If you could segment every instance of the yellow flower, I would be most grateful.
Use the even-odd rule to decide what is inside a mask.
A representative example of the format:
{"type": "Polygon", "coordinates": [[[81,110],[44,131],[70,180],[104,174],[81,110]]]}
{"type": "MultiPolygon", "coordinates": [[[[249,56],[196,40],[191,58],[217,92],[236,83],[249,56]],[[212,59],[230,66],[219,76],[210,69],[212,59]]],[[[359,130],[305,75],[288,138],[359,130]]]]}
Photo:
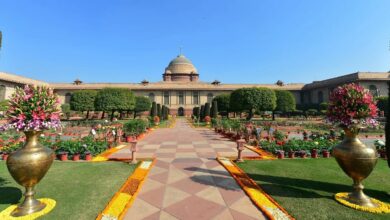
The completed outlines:
{"type": "Polygon", "coordinates": [[[43,210],[33,213],[32,214],[20,217],[12,217],[11,214],[13,210],[18,206],[16,205],[12,205],[7,208],[0,213],[0,219],[3,220],[33,220],[38,218],[50,212],[56,205],[56,201],[48,198],[44,198],[40,199],[37,199],[40,201],[45,204],[46,204],[46,206],[43,210]]]}
{"type": "Polygon", "coordinates": [[[371,201],[377,205],[379,206],[374,208],[362,206],[351,203],[345,199],[349,198],[348,197],[348,193],[342,192],[343,193],[338,193],[335,195],[335,199],[340,203],[351,208],[362,211],[373,213],[390,213],[390,204],[382,202],[378,200],[371,198],[371,201]]]}
{"type": "Polygon", "coordinates": [[[107,210],[102,214],[107,214],[111,216],[119,217],[119,216],[123,211],[125,207],[130,200],[132,196],[126,193],[120,193],[111,204],[107,210]]]}

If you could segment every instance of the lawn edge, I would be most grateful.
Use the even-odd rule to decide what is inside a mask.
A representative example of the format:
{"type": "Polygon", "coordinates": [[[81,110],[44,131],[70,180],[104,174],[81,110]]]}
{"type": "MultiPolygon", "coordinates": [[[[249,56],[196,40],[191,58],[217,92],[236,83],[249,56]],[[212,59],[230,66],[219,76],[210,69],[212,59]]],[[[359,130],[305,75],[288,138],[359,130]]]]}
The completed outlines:
{"type": "Polygon", "coordinates": [[[128,178],[122,186],[114,195],[103,210],[104,211],[100,212],[96,218],[96,220],[101,220],[104,214],[107,214],[108,210],[115,208],[115,202],[121,195],[126,194],[129,198],[126,202],[125,206],[120,208],[120,212],[118,216],[114,216],[118,219],[122,219],[127,211],[131,206],[136,198],[149,172],[154,165],[156,161],[153,157],[153,160],[147,160],[152,162],[147,169],[142,168],[142,164],[148,161],[142,161],[138,164],[136,169],[134,171],[128,178]]]}
{"type": "Polygon", "coordinates": [[[279,204],[269,195],[253,180],[229,158],[221,157],[217,157],[217,161],[225,168],[236,181],[246,194],[249,197],[256,207],[258,207],[263,214],[268,218],[272,220],[277,219],[265,206],[263,200],[262,202],[259,198],[255,198],[252,191],[255,190],[255,192],[264,196],[269,200],[265,202],[269,202],[276,206],[288,219],[295,220],[295,218],[293,217],[279,204]],[[228,167],[224,161],[229,161],[232,165],[228,167]]]}

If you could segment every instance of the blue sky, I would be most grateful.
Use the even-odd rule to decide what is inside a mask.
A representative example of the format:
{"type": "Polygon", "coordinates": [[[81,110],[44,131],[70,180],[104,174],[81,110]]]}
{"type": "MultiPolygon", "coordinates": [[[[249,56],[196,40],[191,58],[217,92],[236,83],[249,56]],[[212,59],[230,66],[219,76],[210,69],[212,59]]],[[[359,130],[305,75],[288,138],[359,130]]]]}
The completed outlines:
{"type": "Polygon", "coordinates": [[[179,47],[183,46],[183,53],[196,65],[202,81],[211,81],[217,79],[224,83],[274,83],[280,79],[287,83],[294,82],[309,82],[358,71],[390,71],[390,53],[389,49],[390,31],[390,1],[386,0],[317,0],[313,1],[293,0],[170,0],[158,1],[138,0],[134,1],[68,0],[0,0],[0,29],[3,33],[3,46],[0,52],[0,70],[52,82],[70,82],[77,78],[87,82],[139,82],[144,79],[151,81],[160,81],[165,67],[179,52],[179,47]]]}

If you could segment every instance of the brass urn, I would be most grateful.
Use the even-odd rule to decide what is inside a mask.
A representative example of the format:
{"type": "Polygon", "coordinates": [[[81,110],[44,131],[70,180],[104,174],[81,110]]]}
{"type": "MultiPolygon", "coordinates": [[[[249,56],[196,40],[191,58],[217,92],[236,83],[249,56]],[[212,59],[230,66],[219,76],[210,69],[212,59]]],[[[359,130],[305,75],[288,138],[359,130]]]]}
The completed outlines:
{"type": "Polygon", "coordinates": [[[354,128],[349,129],[345,128],[345,133],[344,140],[339,144],[333,148],[333,155],[336,159],[339,165],[347,175],[353,179],[353,191],[348,194],[347,200],[351,203],[362,206],[369,207],[374,207],[378,206],[374,204],[368,196],[364,194],[363,189],[362,180],[369,176],[375,166],[377,162],[377,155],[376,150],[374,146],[367,146],[360,141],[357,136],[359,132],[360,128],[354,128]]]}
{"type": "Polygon", "coordinates": [[[25,145],[20,149],[10,154],[7,161],[7,166],[10,173],[17,183],[25,187],[24,201],[10,214],[15,217],[27,215],[44,209],[46,205],[34,198],[35,191],[34,188],[37,183],[43,178],[50,167],[54,159],[54,151],[41,145],[38,139],[42,132],[40,131],[25,131],[26,139],[25,145]]]}

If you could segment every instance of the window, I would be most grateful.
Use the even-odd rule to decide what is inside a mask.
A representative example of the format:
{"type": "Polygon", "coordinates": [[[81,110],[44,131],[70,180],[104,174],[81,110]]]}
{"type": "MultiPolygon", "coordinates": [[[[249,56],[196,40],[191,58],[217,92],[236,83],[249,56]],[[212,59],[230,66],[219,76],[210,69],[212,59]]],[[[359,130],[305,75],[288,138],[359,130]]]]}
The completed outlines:
{"type": "Polygon", "coordinates": [[[369,87],[369,91],[373,97],[375,97],[379,96],[379,91],[375,85],[370,85],[369,87]]]}
{"type": "Polygon", "coordinates": [[[154,102],[155,101],[155,97],[154,93],[149,93],[149,95],[148,95],[151,102],[154,102]]]}
{"type": "Polygon", "coordinates": [[[324,100],[323,96],[323,92],[322,91],[318,91],[318,103],[322,103],[324,100]]]}
{"type": "Polygon", "coordinates": [[[71,99],[71,95],[72,97],[71,93],[66,93],[65,98],[65,103],[69,104],[71,99]]]}
{"type": "Polygon", "coordinates": [[[207,101],[208,103],[212,103],[213,98],[213,94],[212,93],[208,93],[207,97],[207,101]]]}
{"type": "Polygon", "coordinates": [[[169,99],[170,97],[169,96],[169,92],[167,91],[165,91],[163,97],[164,95],[164,105],[169,105],[170,101],[169,99]]]}
{"type": "Polygon", "coordinates": [[[179,105],[183,105],[184,103],[184,92],[183,91],[179,91],[178,94],[178,103],[179,105]]]}
{"type": "Polygon", "coordinates": [[[0,85],[0,101],[6,100],[5,99],[6,87],[4,85],[0,85]]]}
{"type": "Polygon", "coordinates": [[[193,104],[195,105],[199,105],[199,92],[195,91],[193,93],[193,104]]]}

